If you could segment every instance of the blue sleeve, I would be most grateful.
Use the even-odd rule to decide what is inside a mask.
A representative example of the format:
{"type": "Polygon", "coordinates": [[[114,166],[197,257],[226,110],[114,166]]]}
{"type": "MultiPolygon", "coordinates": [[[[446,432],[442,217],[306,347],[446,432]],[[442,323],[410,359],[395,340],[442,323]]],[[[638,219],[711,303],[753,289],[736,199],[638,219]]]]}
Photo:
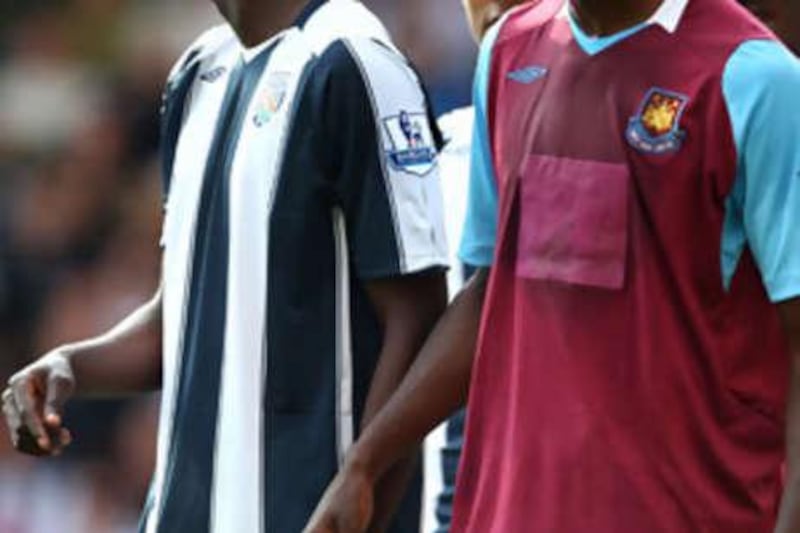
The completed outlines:
{"type": "Polygon", "coordinates": [[[473,131],[470,161],[470,178],[466,216],[459,253],[459,257],[465,264],[476,267],[487,267],[492,265],[497,231],[498,207],[498,199],[497,186],[493,166],[488,125],[488,91],[492,51],[493,46],[499,32],[500,24],[496,24],[486,35],[481,46],[475,78],[473,96],[475,111],[475,125],[473,131]]]}
{"type": "Polygon", "coordinates": [[[723,76],[723,91],[731,121],[738,154],[738,171],[733,190],[728,200],[722,247],[722,266],[724,282],[729,285],[744,247],[748,245],[757,264],[770,299],[777,302],[800,296],[800,103],[800,61],[778,42],[761,40],[743,43],[730,58],[723,76]]]}

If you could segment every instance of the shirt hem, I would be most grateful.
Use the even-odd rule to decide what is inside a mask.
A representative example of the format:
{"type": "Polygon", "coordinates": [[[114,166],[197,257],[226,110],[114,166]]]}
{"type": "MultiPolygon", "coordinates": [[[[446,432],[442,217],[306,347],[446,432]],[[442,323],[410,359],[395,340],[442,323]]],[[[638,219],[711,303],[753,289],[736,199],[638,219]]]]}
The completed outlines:
{"type": "Polygon", "coordinates": [[[772,303],[780,303],[792,299],[800,297],[800,274],[795,275],[785,276],[778,279],[765,282],[768,292],[769,298],[772,303]]]}
{"type": "Polygon", "coordinates": [[[412,275],[431,270],[436,271],[446,271],[450,269],[449,261],[444,257],[436,255],[426,255],[424,256],[415,256],[406,258],[406,266],[398,268],[394,266],[386,268],[377,268],[358,272],[359,279],[364,280],[371,280],[393,278],[412,275]]]}
{"type": "Polygon", "coordinates": [[[466,265],[477,268],[486,268],[492,266],[494,259],[494,247],[490,246],[474,246],[460,251],[458,255],[459,259],[466,265]]]}

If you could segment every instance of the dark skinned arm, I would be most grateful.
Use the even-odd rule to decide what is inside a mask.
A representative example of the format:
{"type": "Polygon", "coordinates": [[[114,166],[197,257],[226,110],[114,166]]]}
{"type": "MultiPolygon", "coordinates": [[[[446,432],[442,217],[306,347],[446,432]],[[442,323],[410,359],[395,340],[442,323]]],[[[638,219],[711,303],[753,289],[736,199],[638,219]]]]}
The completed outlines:
{"type": "MultiPolygon", "coordinates": [[[[378,363],[370,387],[361,424],[361,430],[365,429],[398,387],[412,364],[423,343],[446,307],[447,298],[445,274],[441,272],[430,272],[415,275],[367,282],[366,291],[380,322],[383,333],[383,344],[378,363]]],[[[380,483],[379,498],[376,502],[374,518],[370,527],[370,531],[386,531],[396,508],[401,500],[417,460],[417,450],[413,450],[382,477],[380,483]]]]}
{"type": "Polygon", "coordinates": [[[161,325],[162,294],[160,288],[150,301],[140,307],[106,333],[97,337],[65,345],[54,349],[12,376],[3,395],[3,410],[14,445],[21,452],[38,456],[58,454],[71,442],[71,434],[62,424],[63,409],[68,400],[74,396],[116,396],[154,390],[160,386],[161,366],[161,351],[157,349],[149,350],[151,356],[145,359],[130,356],[142,352],[125,348],[143,344],[157,346],[160,341],[161,325]]]}
{"type": "Polygon", "coordinates": [[[424,345],[417,359],[399,387],[386,405],[374,418],[349,453],[345,464],[328,489],[306,528],[306,533],[360,533],[368,530],[375,508],[376,483],[396,464],[411,453],[430,431],[466,402],[486,286],[489,274],[487,270],[479,270],[449,307],[424,345]]]}
{"type": "Polygon", "coordinates": [[[775,533],[800,533],[800,299],[794,299],[780,304],[779,309],[787,335],[790,349],[790,356],[789,393],[786,422],[787,444],[787,460],[788,472],[775,533]]]}

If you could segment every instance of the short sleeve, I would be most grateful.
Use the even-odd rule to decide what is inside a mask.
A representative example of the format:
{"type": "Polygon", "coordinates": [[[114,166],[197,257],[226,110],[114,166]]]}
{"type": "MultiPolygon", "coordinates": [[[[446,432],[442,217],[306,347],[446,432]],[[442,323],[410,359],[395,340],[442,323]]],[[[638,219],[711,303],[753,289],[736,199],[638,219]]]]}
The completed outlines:
{"type": "Polygon", "coordinates": [[[200,65],[200,60],[205,52],[214,49],[224,42],[232,37],[231,30],[228,25],[219,25],[208,30],[199,36],[178,59],[171,69],[162,96],[162,103],[160,111],[160,153],[162,188],[162,202],[166,206],[170,187],[177,143],[185,115],[185,111],[191,90],[200,65]]]}
{"type": "Polygon", "coordinates": [[[192,61],[197,54],[188,56],[185,66],[169,78],[162,97],[162,104],[160,114],[160,149],[162,188],[162,202],[166,206],[169,194],[178,140],[183,122],[187,100],[197,74],[200,63],[192,61]]]}
{"type": "Polygon", "coordinates": [[[177,60],[170,71],[163,91],[159,118],[160,122],[159,154],[162,195],[162,207],[165,213],[159,244],[163,249],[166,245],[166,238],[170,191],[178,141],[190,101],[190,96],[200,67],[203,54],[214,49],[232,37],[231,28],[227,25],[221,25],[212,28],[200,35],[177,60]]]}
{"type": "Polygon", "coordinates": [[[800,61],[778,42],[761,40],[747,42],[740,46],[728,62],[723,78],[723,90],[730,117],[738,153],[738,175],[727,206],[728,214],[723,237],[723,272],[729,284],[742,249],[747,245],[754,256],[770,299],[776,302],[800,296],[800,106],[797,99],[800,94],[800,61]]]}
{"type": "Polygon", "coordinates": [[[373,40],[335,41],[321,57],[319,67],[325,82],[323,127],[317,141],[326,156],[329,175],[333,176],[336,201],[344,216],[350,253],[357,275],[364,279],[391,277],[447,266],[447,249],[444,229],[437,149],[438,130],[431,122],[428,101],[415,73],[397,52],[373,40]]]}
{"type": "Polygon", "coordinates": [[[460,258],[465,264],[475,267],[488,267],[493,263],[497,231],[498,209],[498,193],[492,157],[488,117],[488,95],[492,50],[501,24],[496,24],[487,34],[483,41],[479,55],[474,82],[473,99],[475,110],[475,125],[473,130],[470,163],[470,174],[467,210],[459,253],[460,258]]]}

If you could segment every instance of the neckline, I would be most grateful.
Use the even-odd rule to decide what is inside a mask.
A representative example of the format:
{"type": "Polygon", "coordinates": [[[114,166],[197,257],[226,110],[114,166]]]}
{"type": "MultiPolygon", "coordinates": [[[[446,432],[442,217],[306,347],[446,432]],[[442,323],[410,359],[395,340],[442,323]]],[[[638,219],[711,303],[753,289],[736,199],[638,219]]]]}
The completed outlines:
{"type": "Polygon", "coordinates": [[[610,35],[602,36],[596,36],[590,35],[581,28],[574,15],[570,9],[567,17],[572,35],[576,43],[583,52],[590,56],[595,56],[621,42],[626,40],[653,25],[653,22],[649,20],[639,23],[633,26],[610,35]]]}
{"type": "Polygon", "coordinates": [[[249,63],[255,58],[265,51],[275,40],[281,37],[292,29],[297,28],[302,29],[312,17],[328,0],[309,0],[302,9],[300,13],[290,27],[267,39],[261,43],[249,48],[242,46],[242,54],[245,63],[249,63]]]}
{"type": "Polygon", "coordinates": [[[572,0],[566,0],[563,4],[559,17],[567,19],[569,24],[572,35],[578,45],[587,55],[594,56],[652,26],[657,26],[661,28],[668,34],[674,34],[677,30],[689,4],[693,0],[662,0],[660,4],[646,20],[610,35],[596,36],[589,34],[579,25],[572,6],[572,0]]]}

